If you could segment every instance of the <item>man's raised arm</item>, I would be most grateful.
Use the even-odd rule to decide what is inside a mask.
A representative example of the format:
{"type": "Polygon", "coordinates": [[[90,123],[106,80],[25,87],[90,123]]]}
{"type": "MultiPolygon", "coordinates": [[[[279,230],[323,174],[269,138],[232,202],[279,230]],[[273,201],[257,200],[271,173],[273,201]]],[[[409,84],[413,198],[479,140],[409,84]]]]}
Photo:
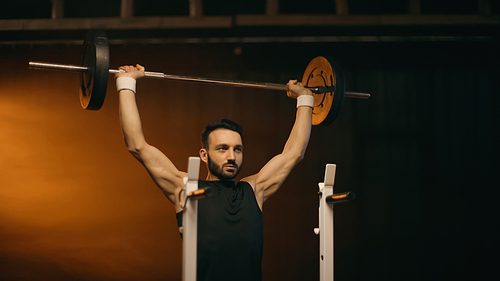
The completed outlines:
{"type": "Polygon", "coordinates": [[[128,149],[136,159],[142,163],[149,173],[152,178],[165,195],[176,207],[176,211],[181,211],[180,193],[184,185],[183,180],[186,174],[177,170],[173,163],[159,150],[146,142],[142,129],[141,121],[135,98],[135,80],[143,76],[145,69],[139,65],[134,66],[123,66],[118,69],[125,71],[116,75],[117,81],[117,87],[119,95],[120,119],[126,145],[128,149]]]}
{"type": "Polygon", "coordinates": [[[295,122],[289,137],[281,154],[277,155],[273,158],[260,170],[258,174],[249,177],[241,180],[250,183],[254,189],[258,203],[261,208],[264,202],[279,189],[293,168],[303,159],[309,140],[312,124],[312,112],[314,104],[314,100],[312,92],[304,87],[301,83],[296,80],[290,80],[288,84],[290,89],[289,96],[298,99],[296,118],[295,122]]]}

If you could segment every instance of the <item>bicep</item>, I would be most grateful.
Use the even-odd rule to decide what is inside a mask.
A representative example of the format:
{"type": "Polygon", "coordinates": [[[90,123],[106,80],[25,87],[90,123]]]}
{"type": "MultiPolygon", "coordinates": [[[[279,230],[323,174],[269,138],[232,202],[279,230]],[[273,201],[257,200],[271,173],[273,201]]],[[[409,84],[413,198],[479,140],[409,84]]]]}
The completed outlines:
{"type": "Polygon", "coordinates": [[[145,147],[137,151],[131,151],[132,155],[145,167],[153,180],[171,202],[175,204],[175,190],[184,187],[183,179],[187,174],[184,172],[180,172],[165,154],[155,147],[147,144],[145,147]]]}
{"type": "Polygon", "coordinates": [[[296,161],[284,154],[279,154],[270,160],[259,172],[256,176],[255,183],[255,188],[256,193],[262,194],[263,200],[264,202],[266,200],[278,190],[286,179],[295,165],[296,165],[296,161]]]}

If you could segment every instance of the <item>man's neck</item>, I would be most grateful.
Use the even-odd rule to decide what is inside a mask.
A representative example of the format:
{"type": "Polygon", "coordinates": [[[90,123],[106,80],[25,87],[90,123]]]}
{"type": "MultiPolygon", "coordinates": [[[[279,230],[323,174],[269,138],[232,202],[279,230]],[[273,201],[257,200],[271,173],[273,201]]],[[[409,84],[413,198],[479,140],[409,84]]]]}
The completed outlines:
{"type": "Polygon", "coordinates": [[[210,173],[209,172],[206,178],[206,181],[231,181],[235,182],[235,179],[221,179],[214,175],[210,173]]]}

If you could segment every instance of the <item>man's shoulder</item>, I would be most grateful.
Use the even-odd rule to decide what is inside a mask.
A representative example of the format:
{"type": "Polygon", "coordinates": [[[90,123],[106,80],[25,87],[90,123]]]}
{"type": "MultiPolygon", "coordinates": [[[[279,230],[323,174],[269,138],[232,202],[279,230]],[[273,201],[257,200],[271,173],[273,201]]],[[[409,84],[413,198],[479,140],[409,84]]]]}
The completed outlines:
{"type": "Polygon", "coordinates": [[[243,185],[247,186],[251,186],[251,185],[248,181],[240,180],[240,181],[236,183],[236,186],[242,185],[243,187],[243,185]]]}
{"type": "Polygon", "coordinates": [[[255,193],[255,189],[256,175],[252,175],[254,176],[249,176],[241,179],[238,183],[238,184],[241,183],[249,185],[255,193]]]}

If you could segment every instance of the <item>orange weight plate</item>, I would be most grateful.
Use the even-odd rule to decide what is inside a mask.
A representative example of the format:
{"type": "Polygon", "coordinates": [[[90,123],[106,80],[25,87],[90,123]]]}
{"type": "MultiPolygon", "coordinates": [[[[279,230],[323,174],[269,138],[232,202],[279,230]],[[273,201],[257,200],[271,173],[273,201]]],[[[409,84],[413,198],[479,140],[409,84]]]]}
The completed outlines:
{"type": "Polygon", "coordinates": [[[332,58],[319,56],[312,60],[307,67],[303,75],[302,84],[307,87],[330,87],[334,86],[334,92],[326,92],[318,94],[314,93],[314,104],[312,120],[312,125],[329,125],[336,119],[340,112],[343,104],[345,92],[345,80],[343,71],[339,64],[332,58]]]}

